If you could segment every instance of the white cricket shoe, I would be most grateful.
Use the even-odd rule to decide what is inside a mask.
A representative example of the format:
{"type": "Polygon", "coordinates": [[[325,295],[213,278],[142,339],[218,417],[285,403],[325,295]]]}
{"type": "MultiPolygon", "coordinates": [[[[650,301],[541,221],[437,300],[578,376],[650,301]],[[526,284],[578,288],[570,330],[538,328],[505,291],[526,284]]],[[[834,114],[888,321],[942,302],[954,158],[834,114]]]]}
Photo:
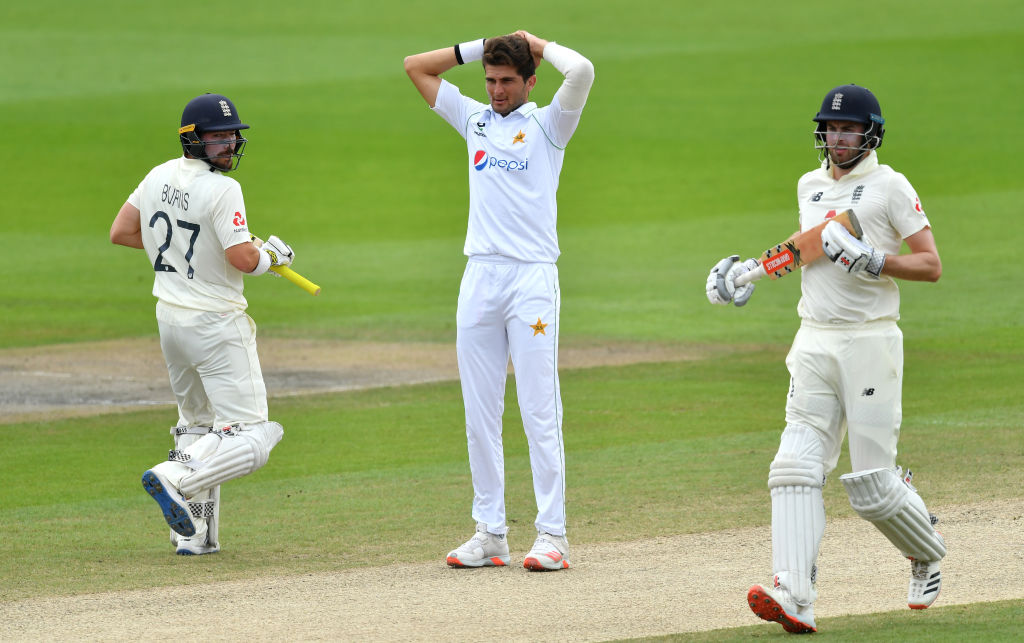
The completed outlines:
{"type": "Polygon", "coordinates": [[[172,543],[176,546],[176,555],[202,555],[216,553],[220,551],[219,543],[214,544],[210,544],[208,536],[208,527],[205,519],[192,518],[197,532],[192,536],[188,537],[178,536],[174,531],[170,532],[177,538],[172,538],[172,543]]]}
{"type": "Polygon", "coordinates": [[[940,561],[921,561],[911,558],[911,574],[908,593],[908,605],[910,609],[925,609],[934,603],[941,590],[941,582],[940,561]]]}
{"type": "Polygon", "coordinates": [[[148,470],[142,475],[142,484],[144,488],[154,499],[160,507],[166,521],[170,528],[182,536],[188,537],[195,534],[195,528],[187,502],[178,490],[155,468],[148,470]]]}
{"type": "Polygon", "coordinates": [[[524,560],[524,568],[533,571],[551,571],[569,568],[569,545],[565,536],[559,536],[543,532],[540,532],[532,548],[524,560]]]}
{"type": "Polygon", "coordinates": [[[478,523],[476,532],[471,539],[456,549],[448,553],[446,561],[449,566],[459,567],[506,566],[510,561],[509,549],[506,536],[493,534],[487,531],[486,523],[478,523]]]}
{"type": "Polygon", "coordinates": [[[767,621],[778,622],[787,632],[799,634],[806,633],[813,633],[817,631],[813,616],[813,605],[803,606],[798,605],[792,598],[789,592],[785,587],[778,585],[776,580],[774,587],[770,588],[760,585],[755,585],[750,588],[747,595],[748,604],[751,610],[760,618],[767,621]]]}

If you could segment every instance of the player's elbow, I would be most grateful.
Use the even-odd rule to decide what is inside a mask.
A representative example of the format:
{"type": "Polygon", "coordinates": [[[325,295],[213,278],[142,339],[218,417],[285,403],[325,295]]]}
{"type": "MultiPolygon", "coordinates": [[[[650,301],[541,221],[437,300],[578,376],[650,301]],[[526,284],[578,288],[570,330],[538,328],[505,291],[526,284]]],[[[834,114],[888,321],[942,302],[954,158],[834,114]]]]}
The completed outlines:
{"type": "Polygon", "coordinates": [[[585,58],[578,66],[576,72],[582,84],[588,88],[592,86],[595,78],[595,70],[592,62],[585,58]]]}
{"type": "Polygon", "coordinates": [[[405,56],[403,63],[404,69],[407,75],[412,78],[416,72],[418,67],[416,55],[405,56]]]}
{"type": "Polygon", "coordinates": [[[109,236],[111,244],[135,247],[132,236],[128,234],[116,225],[111,227],[109,236]]]}
{"type": "Polygon", "coordinates": [[[937,282],[941,276],[942,272],[942,266],[940,258],[936,252],[928,253],[929,261],[927,262],[924,280],[931,282],[937,282]]]}

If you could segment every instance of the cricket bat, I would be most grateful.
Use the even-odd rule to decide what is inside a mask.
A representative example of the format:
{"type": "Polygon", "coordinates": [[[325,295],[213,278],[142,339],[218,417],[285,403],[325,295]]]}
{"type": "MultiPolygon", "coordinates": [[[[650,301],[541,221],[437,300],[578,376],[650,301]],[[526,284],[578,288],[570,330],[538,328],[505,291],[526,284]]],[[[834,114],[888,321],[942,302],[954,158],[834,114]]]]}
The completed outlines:
{"type": "MultiPolygon", "coordinates": [[[[312,282],[293,270],[288,266],[270,266],[270,270],[283,277],[312,295],[315,296],[319,294],[321,290],[320,286],[312,282]]],[[[250,233],[250,237],[252,241],[257,247],[262,246],[263,240],[250,233]]]]}
{"type": "Polygon", "coordinates": [[[307,279],[287,266],[271,266],[270,269],[303,289],[313,296],[318,295],[321,290],[320,286],[307,279]]]}
{"type": "Polygon", "coordinates": [[[774,280],[786,276],[799,268],[824,256],[820,233],[830,221],[840,222],[853,236],[860,239],[864,233],[852,209],[848,209],[812,228],[799,233],[792,238],[766,250],[759,258],[759,267],[742,274],[735,279],[735,286],[739,287],[767,276],[774,280]]]}

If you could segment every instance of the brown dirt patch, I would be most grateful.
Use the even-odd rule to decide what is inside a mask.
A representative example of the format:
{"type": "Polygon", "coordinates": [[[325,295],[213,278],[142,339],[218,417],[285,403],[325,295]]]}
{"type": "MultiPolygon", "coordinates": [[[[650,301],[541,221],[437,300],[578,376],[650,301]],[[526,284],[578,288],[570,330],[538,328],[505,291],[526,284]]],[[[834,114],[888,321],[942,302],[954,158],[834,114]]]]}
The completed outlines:
{"type": "MultiPolygon", "coordinates": [[[[155,337],[0,350],[0,424],[127,411],[147,406],[174,404],[158,341],[155,337]]],[[[454,344],[321,341],[261,338],[258,342],[268,392],[273,397],[330,392],[458,379],[454,344]]],[[[676,346],[615,343],[603,345],[566,345],[560,352],[560,368],[566,369],[647,362],[676,361],[706,357],[711,351],[676,346]]]]}

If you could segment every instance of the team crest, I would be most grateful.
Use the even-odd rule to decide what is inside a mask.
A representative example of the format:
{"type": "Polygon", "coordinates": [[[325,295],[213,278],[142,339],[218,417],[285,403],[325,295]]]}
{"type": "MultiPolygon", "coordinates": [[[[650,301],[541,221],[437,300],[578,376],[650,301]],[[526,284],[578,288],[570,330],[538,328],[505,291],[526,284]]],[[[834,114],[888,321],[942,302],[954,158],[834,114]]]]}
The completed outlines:
{"type": "Polygon", "coordinates": [[[548,324],[542,323],[541,318],[538,317],[537,323],[529,327],[534,330],[533,336],[536,336],[538,334],[546,335],[545,329],[548,324]]]}
{"type": "Polygon", "coordinates": [[[524,143],[525,145],[525,134],[520,130],[513,140],[513,145],[517,143],[524,143]]]}

